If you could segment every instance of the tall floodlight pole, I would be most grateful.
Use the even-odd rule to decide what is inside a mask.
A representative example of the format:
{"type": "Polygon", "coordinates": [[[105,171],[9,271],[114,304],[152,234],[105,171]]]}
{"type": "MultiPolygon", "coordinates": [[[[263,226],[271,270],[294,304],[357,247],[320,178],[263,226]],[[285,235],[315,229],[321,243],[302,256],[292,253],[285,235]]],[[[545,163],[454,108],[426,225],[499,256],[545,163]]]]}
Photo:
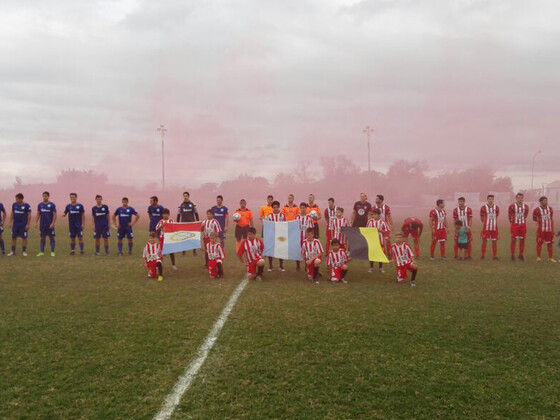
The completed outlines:
{"type": "Polygon", "coordinates": [[[364,134],[365,132],[367,136],[367,140],[368,158],[368,173],[372,172],[371,171],[370,151],[370,137],[374,130],[369,126],[366,126],[363,130],[364,134]]]}
{"type": "Polygon", "coordinates": [[[531,180],[531,190],[533,190],[534,186],[534,172],[535,160],[537,156],[538,155],[542,152],[539,150],[533,155],[532,159],[532,163],[531,180]]]}
{"type": "Polygon", "coordinates": [[[164,140],[165,134],[167,130],[164,125],[159,125],[161,126],[156,129],[160,132],[161,138],[161,142],[162,152],[161,156],[162,160],[162,190],[165,191],[165,173],[164,152],[164,140]]]}

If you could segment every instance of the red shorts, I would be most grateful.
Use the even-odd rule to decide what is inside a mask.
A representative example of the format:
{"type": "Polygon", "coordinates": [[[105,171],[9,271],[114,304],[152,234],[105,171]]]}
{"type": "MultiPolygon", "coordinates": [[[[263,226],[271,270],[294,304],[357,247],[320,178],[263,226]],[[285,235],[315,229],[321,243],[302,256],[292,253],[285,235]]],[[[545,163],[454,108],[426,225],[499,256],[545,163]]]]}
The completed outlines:
{"type": "Polygon", "coordinates": [[[156,277],[157,275],[157,263],[162,261],[158,260],[153,260],[155,261],[151,261],[147,262],[148,274],[151,277],[156,277]]]}
{"type": "Polygon", "coordinates": [[[525,224],[511,224],[511,230],[510,228],[512,240],[513,239],[525,239],[527,229],[525,224]]]}
{"type": "Polygon", "coordinates": [[[306,271],[309,276],[313,276],[314,272],[315,265],[314,264],[317,259],[320,263],[321,261],[321,259],[317,257],[312,260],[311,264],[307,264],[306,262],[306,271]]]}
{"type": "Polygon", "coordinates": [[[414,239],[419,239],[419,233],[418,229],[411,230],[407,229],[403,230],[404,237],[407,238],[410,236],[414,239]]]}
{"type": "Polygon", "coordinates": [[[341,280],[342,276],[341,277],[342,266],[338,266],[340,267],[329,267],[330,277],[331,280],[341,280]]]}
{"type": "Polygon", "coordinates": [[[257,273],[257,266],[259,261],[265,261],[261,258],[251,263],[248,263],[246,264],[247,268],[247,273],[251,275],[253,275],[257,273]]]}
{"type": "Polygon", "coordinates": [[[432,240],[435,241],[441,242],[446,241],[447,237],[447,233],[446,229],[436,229],[432,236],[432,240]]]}
{"type": "Polygon", "coordinates": [[[399,266],[396,267],[397,275],[397,279],[398,281],[402,281],[407,279],[407,271],[413,271],[411,266],[413,262],[408,262],[403,265],[399,266]]]}
{"type": "Polygon", "coordinates": [[[482,231],[482,239],[485,240],[494,240],[492,241],[498,240],[498,231],[496,230],[492,231],[488,231],[484,230],[486,231],[482,231]]]}
{"type": "Polygon", "coordinates": [[[203,238],[203,249],[206,250],[206,246],[209,242],[210,244],[210,239],[208,238],[204,238],[203,236],[202,240],[203,238]]]}
{"type": "Polygon", "coordinates": [[[554,232],[545,232],[537,231],[537,243],[552,243],[554,240],[554,232]]]}
{"type": "Polygon", "coordinates": [[[222,261],[223,260],[219,259],[208,260],[208,270],[210,277],[214,278],[217,277],[218,273],[217,266],[218,263],[222,263],[222,261]]]}

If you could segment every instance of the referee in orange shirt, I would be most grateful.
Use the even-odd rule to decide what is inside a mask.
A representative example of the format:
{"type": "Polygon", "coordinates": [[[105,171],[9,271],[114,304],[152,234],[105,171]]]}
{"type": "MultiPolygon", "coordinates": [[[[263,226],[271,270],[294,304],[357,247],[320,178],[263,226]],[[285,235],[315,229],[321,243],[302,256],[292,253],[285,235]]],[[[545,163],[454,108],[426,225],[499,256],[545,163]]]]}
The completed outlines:
{"type": "MultiPolygon", "coordinates": [[[[273,212],[272,204],[274,200],[274,199],[272,195],[268,195],[267,200],[267,204],[261,207],[259,214],[259,215],[261,222],[267,218],[267,216],[273,212]]],[[[263,225],[261,228],[261,237],[263,237],[264,229],[263,225]]]]}
{"type": "Polygon", "coordinates": [[[286,221],[291,221],[296,220],[297,216],[300,214],[300,210],[299,206],[294,203],[294,198],[295,198],[293,194],[288,195],[288,203],[284,205],[282,209],[282,213],[284,214],[286,221]]]}
{"type": "Polygon", "coordinates": [[[235,232],[236,244],[236,253],[238,249],[242,240],[247,238],[247,234],[250,227],[253,227],[253,215],[251,210],[246,207],[247,203],[245,199],[240,199],[240,207],[234,213],[240,214],[241,218],[240,220],[236,222],[235,232]]]}

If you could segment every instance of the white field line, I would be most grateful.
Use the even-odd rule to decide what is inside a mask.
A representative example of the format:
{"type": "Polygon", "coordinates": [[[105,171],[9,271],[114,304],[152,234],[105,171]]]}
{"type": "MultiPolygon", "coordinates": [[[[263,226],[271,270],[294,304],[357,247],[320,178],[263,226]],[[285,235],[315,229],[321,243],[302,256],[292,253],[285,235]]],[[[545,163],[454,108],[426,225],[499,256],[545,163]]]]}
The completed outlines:
{"type": "Polygon", "coordinates": [[[213,347],[222,329],[239,297],[247,285],[249,280],[244,279],[237,287],[232,294],[202,345],[198,349],[196,358],[187,366],[185,372],[179,378],[173,389],[167,396],[159,412],[154,416],[154,420],[160,420],[169,419],[180,402],[182,397],[195,379],[200,369],[204,363],[210,351],[213,347]]]}

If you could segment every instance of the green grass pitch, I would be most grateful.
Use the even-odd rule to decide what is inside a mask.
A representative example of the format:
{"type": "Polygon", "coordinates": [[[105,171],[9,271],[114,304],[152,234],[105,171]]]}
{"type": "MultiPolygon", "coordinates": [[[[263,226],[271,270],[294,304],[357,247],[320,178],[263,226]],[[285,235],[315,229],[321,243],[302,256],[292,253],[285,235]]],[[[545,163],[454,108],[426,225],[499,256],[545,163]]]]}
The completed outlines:
{"type": "MultiPolygon", "coordinates": [[[[560,264],[534,262],[534,233],[529,234],[526,263],[509,262],[509,239],[505,234],[500,244],[501,262],[478,261],[479,241],[475,240],[473,262],[427,260],[428,237],[424,234],[417,288],[396,285],[393,267],[384,274],[367,272],[367,262],[355,261],[350,264],[349,284],[312,284],[288,262],[286,272],[265,273],[263,282],[251,282],[243,292],[204,366],[174,414],[174,418],[218,419],[223,418],[363,419],[506,418],[560,418],[560,264]]],[[[233,240],[228,239],[225,280],[209,280],[203,266],[203,256],[177,257],[178,271],[172,271],[166,258],[164,283],[148,280],[139,255],[147,232],[138,228],[134,256],[116,257],[116,238],[111,239],[111,256],[94,257],[91,232],[86,232],[86,255],[70,257],[64,227],[58,229],[57,257],[36,258],[38,239],[33,231],[29,247],[30,257],[0,258],[0,418],[19,419],[52,418],[100,419],[117,418],[152,418],[197,350],[245,272],[233,255],[233,240]]]]}

